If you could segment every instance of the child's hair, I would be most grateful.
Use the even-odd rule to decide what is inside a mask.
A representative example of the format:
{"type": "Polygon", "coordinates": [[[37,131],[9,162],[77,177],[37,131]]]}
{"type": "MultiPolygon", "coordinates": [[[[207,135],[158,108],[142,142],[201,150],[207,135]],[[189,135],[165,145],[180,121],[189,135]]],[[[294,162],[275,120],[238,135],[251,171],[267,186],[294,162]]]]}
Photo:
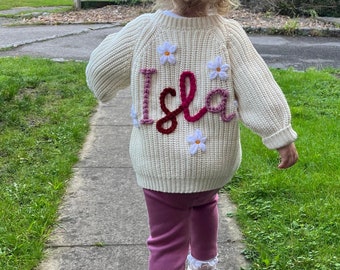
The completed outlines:
{"type": "Polygon", "coordinates": [[[156,8],[167,9],[171,9],[174,7],[173,2],[175,2],[179,9],[184,11],[184,12],[196,6],[198,6],[202,4],[203,3],[207,3],[209,7],[210,11],[214,11],[221,15],[226,15],[232,8],[236,8],[239,4],[239,0],[155,0],[156,6],[156,8]]]}

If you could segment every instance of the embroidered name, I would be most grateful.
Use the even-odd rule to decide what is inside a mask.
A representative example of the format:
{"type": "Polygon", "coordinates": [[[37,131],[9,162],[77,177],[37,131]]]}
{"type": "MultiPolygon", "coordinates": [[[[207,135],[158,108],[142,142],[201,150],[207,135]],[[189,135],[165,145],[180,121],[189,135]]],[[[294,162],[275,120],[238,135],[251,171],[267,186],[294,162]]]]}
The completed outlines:
{"type": "MultiPolygon", "coordinates": [[[[176,90],[172,88],[165,88],[161,93],[159,98],[161,110],[165,113],[165,116],[156,122],[156,127],[158,131],[164,134],[169,134],[175,131],[178,125],[177,116],[183,112],[185,119],[189,122],[195,122],[201,119],[207,112],[214,113],[220,113],[222,121],[229,122],[235,117],[235,112],[226,116],[226,106],[229,93],[227,89],[215,89],[210,91],[207,95],[205,101],[205,106],[199,110],[196,114],[192,115],[190,112],[189,107],[195,96],[197,89],[197,85],[195,75],[189,71],[184,71],[180,77],[180,93],[181,103],[175,110],[171,111],[166,107],[165,100],[167,95],[176,96],[176,90]],[[212,104],[215,96],[220,96],[219,104],[214,106],[212,104]],[[186,86],[186,81],[189,80],[189,90],[187,95],[186,86]],[[171,123],[164,127],[167,122],[171,123]]],[[[152,124],[155,120],[150,119],[148,110],[149,106],[149,98],[151,86],[151,78],[152,74],[156,73],[156,69],[142,69],[141,73],[145,75],[144,88],[143,113],[143,117],[140,121],[141,124],[152,124]]]]}
{"type": "Polygon", "coordinates": [[[144,80],[144,86],[143,105],[143,117],[140,122],[142,124],[153,124],[154,121],[151,119],[149,119],[149,98],[151,87],[151,75],[157,72],[155,68],[151,68],[153,69],[141,69],[141,73],[144,74],[145,79],[144,80]]]}

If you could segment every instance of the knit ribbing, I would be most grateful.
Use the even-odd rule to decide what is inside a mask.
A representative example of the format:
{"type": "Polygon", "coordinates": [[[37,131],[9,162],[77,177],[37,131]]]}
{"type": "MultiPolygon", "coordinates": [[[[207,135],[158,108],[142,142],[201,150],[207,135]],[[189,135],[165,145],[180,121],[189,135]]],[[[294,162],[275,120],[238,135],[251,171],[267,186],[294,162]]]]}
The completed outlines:
{"type": "Polygon", "coordinates": [[[105,102],[114,97],[118,90],[123,89],[130,85],[131,73],[131,62],[136,39],[141,33],[140,29],[144,23],[148,20],[148,15],[144,15],[129,23],[126,28],[115,34],[110,35],[104,39],[98,47],[91,54],[89,63],[86,70],[87,79],[87,83],[89,87],[94,93],[99,100],[105,102]]]}
{"type": "Polygon", "coordinates": [[[233,78],[235,87],[235,91],[239,99],[239,108],[241,119],[246,126],[263,138],[263,143],[270,149],[275,149],[293,142],[297,136],[290,126],[291,118],[289,108],[286,100],[283,94],[264,61],[259,55],[244,32],[239,24],[231,20],[227,27],[231,37],[230,51],[231,63],[234,68],[233,78]]]}
{"type": "Polygon", "coordinates": [[[261,136],[265,145],[272,149],[281,147],[295,140],[296,134],[291,127],[289,109],[284,96],[261,57],[257,53],[240,25],[232,20],[227,20],[218,15],[193,18],[175,18],[158,11],[153,14],[146,14],[137,18],[127,25],[118,33],[107,37],[92,54],[87,69],[87,81],[90,88],[100,100],[105,101],[113,97],[118,90],[130,86],[131,91],[134,122],[130,143],[130,155],[139,186],[156,191],[184,193],[197,192],[221,188],[233,175],[240,164],[241,154],[238,120],[240,120],[253,131],[261,136]]]}
{"type": "Polygon", "coordinates": [[[165,15],[161,10],[158,10],[154,15],[154,23],[157,24],[163,28],[180,29],[190,29],[205,30],[215,26],[219,24],[223,21],[223,17],[219,15],[212,15],[205,17],[195,17],[187,18],[189,17],[174,18],[170,16],[165,15]]]}

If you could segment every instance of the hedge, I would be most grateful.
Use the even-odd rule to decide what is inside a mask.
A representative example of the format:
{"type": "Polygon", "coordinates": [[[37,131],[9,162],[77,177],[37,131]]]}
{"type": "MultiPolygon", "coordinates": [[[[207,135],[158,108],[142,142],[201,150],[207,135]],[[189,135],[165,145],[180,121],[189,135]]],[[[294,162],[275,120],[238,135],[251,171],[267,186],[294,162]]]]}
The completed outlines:
{"type": "Polygon", "coordinates": [[[260,1],[252,0],[241,0],[241,4],[251,9],[258,11],[262,11],[266,12],[269,11],[278,13],[283,15],[296,16],[302,15],[315,16],[327,16],[340,17],[340,0],[309,0],[305,1],[297,0],[264,0],[260,1]]]}

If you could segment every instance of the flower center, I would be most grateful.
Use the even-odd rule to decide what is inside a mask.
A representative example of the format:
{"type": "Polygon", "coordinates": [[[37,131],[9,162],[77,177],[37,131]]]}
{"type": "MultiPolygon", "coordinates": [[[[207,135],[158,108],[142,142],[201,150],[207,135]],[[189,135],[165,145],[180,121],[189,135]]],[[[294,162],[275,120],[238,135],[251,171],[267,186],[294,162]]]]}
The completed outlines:
{"type": "Polygon", "coordinates": [[[168,52],[167,50],[164,54],[166,55],[164,56],[169,56],[170,54],[169,50],[168,52]]]}
{"type": "Polygon", "coordinates": [[[195,142],[196,144],[200,144],[200,140],[198,138],[195,142]]]}
{"type": "Polygon", "coordinates": [[[221,70],[220,66],[219,68],[218,66],[216,69],[217,72],[220,72],[221,70]]]}

